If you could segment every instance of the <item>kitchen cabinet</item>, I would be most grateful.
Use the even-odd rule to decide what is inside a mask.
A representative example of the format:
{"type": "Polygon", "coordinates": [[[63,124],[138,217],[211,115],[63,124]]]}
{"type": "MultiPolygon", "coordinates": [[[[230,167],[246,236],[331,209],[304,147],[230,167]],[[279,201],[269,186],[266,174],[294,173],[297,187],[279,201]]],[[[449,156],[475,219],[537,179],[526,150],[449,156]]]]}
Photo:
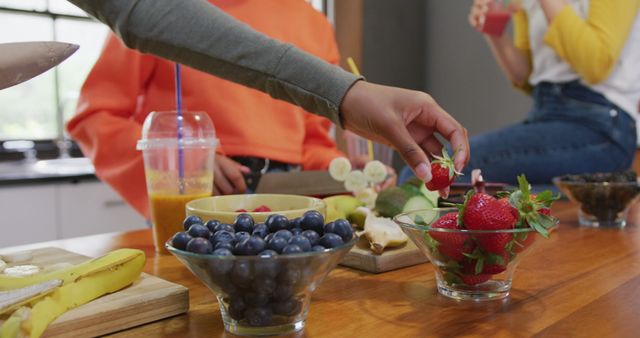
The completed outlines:
{"type": "Polygon", "coordinates": [[[0,187],[0,247],[10,246],[43,241],[53,240],[58,238],[56,200],[56,190],[54,185],[27,185],[21,186],[0,187]]]}
{"type": "Polygon", "coordinates": [[[104,233],[146,228],[146,221],[126,204],[110,187],[94,178],[70,181],[58,181],[54,183],[49,183],[0,186],[0,221],[2,232],[0,236],[0,247],[104,233]]]}

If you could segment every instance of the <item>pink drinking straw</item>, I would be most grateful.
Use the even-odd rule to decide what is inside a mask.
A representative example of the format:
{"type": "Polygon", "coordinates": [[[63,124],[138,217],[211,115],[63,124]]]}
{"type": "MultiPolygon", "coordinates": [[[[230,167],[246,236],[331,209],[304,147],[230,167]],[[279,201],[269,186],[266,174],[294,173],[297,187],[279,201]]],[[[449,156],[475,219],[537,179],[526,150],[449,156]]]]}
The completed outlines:
{"type": "Polygon", "coordinates": [[[183,131],[183,120],[182,105],[181,82],[181,71],[180,64],[176,63],[175,66],[175,93],[176,97],[177,119],[177,128],[178,150],[178,160],[179,182],[179,188],[180,194],[184,194],[184,157],[182,145],[183,131]]]}

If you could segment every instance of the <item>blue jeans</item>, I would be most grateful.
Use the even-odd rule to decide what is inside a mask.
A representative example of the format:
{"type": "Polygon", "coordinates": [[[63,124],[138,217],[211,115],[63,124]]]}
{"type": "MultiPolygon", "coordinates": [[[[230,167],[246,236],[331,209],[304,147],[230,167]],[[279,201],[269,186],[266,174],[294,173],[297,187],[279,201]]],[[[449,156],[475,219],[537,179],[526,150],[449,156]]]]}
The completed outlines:
{"type": "MultiPolygon", "coordinates": [[[[533,92],[534,105],[525,121],[507,127],[470,138],[471,158],[460,181],[469,181],[471,169],[480,168],[486,181],[515,184],[517,175],[524,173],[531,184],[549,184],[554,176],[569,174],[618,171],[628,169],[631,165],[636,151],[636,125],[632,117],[600,94],[582,85],[576,81],[565,83],[542,83],[536,86],[533,92]]],[[[407,176],[404,168],[399,181],[403,179],[402,174],[407,176]]]]}

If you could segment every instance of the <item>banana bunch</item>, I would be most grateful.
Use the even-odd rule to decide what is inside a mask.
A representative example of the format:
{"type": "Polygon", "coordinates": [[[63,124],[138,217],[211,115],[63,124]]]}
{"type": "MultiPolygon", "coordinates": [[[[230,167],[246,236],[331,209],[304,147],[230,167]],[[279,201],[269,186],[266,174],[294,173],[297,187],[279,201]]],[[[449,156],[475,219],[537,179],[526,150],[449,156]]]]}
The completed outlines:
{"type": "Polygon", "coordinates": [[[29,337],[40,337],[50,323],[66,311],[86,303],[103,295],[117,291],[130,284],[138,278],[144,266],[146,258],[143,251],[131,249],[119,249],[102,256],[77,265],[70,266],[59,270],[47,272],[21,277],[0,275],[0,338],[29,337]]]}

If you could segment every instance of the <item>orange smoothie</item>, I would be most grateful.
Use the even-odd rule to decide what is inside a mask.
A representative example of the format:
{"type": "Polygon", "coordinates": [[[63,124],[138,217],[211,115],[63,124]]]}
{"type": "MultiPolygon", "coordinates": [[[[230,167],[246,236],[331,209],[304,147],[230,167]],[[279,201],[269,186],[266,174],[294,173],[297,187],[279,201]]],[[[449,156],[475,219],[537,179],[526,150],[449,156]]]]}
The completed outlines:
{"type": "Polygon", "coordinates": [[[152,194],[149,196],[150,202],[151,214],[151,218],[153,226],[153,234],[156,252],[167,253],[164,246],[165,242],[171,238],[176,232],[183,231],[183,222],[186,216],[185,205],[188,202],[195,199],[211,196],[211,194],[172,195],[152,194]]]}

